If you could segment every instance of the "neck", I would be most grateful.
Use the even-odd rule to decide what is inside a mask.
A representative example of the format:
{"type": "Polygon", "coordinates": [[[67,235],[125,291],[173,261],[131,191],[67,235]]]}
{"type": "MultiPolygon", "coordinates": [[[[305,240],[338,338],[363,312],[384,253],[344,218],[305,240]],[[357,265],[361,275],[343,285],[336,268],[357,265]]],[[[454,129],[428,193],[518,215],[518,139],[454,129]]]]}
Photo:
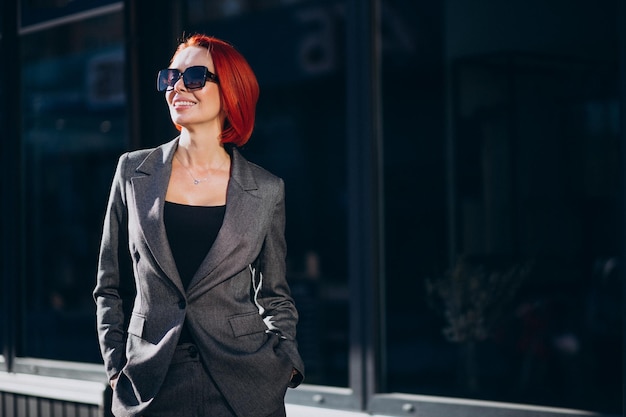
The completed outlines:
{"type": "Polygon", "coordinates": [[[180,137],[177,151],[189,166],[207,169],[223,166],[224,162],[229,156],[219,138],[219,134],[204,132],[193,132],[183,128],[180,137]]]}

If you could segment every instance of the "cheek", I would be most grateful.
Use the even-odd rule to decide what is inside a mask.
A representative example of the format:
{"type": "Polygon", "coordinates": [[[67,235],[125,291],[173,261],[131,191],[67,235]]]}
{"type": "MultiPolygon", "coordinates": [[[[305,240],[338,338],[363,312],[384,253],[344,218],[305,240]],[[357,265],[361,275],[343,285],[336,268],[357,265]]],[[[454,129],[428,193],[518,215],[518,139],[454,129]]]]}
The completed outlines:
{"type": "Polygon", "coordinates": [[[213,94],[211,98],[212,105],[221,111],[223,109],[223,105],[222,100],[220,95],[213,94]]]}
{"type": "Polygon", "coordinates": [[[209,84],[207,81],[207,86],[203,89],[201,91],[198,95],[201,100],[206,103],[210,103],[212,107],[215,106],[222,107],[221,95],[216,88],[215,84],[209,84]]]}

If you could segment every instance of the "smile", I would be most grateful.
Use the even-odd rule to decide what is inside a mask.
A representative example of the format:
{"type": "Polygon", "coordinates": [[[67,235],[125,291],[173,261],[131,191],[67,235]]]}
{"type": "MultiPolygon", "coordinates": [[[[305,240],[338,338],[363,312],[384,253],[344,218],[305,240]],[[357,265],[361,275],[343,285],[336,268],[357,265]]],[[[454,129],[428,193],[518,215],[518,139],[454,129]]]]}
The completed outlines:
{"type": "Polygon", "coordinates": [[[192,106],[196,104],[195,102],[187,101],[177,101],[173,103],[174,106],[179,107],[187,107],[192,106]]]}

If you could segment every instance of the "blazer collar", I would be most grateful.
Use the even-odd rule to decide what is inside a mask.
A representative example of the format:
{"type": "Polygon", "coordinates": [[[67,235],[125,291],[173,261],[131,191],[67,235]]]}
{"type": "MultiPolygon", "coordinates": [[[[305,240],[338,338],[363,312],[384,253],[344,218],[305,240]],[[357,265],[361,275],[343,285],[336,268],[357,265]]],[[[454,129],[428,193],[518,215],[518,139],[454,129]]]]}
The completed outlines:
{"type": "MultiPolygon", "coordinates": [[[[172,161],[179,142],[179,136],[177,138],[154,149],[137,168],[136,172],[148,175],[155,175],[166,176],[168,181],[171,174],[172,161]]],[[[225,148],[231,157],[231,179],[238,183],[243,190],[249,191],[258,189],[254,176],[247,161],[234,146],[226,143],[225,148]]]]}
{"type": "Polygon", "coordinates": [[[252,237],[257,235],[259,225],[257,220],[263,198],[259,191],[255,177],[250,164],[239,152],[234,146],[225,147],[232,157],[231,175],[227,189],[226,208],[222,225],[214,243],[189,284],[187,291],[188,296],[192,296],[194,288],[203,288],[197,294],[207,290],[221,281],[233,275],[243,267],[242,263],[251,262],[247,259],[252,237]]]}
{"type": "MultiPolygon", "coordinates": [[[[164,204],[167,188],[171,174],[172,162],[179,138],[175,139],[152,150],[136,168],[137,176],[131,178],[137,205],[139,222],[148,246],[153,254],[155,259],[163,271],[184,295],[185,291],[178,273],[168,241],[163,219],[164,204]]],[[[227,204],[223,223],[215,242],[190,283],[188,290],[204,278],[210,277],[222,262],[229,257],[238,246],[237,242],[251,230],[251,222],[262,198],[256,193],[258,186],[249,163],[234,146],[226,146],[227,150],[231,156],[231,173],[227,191],[227,204]]]]}

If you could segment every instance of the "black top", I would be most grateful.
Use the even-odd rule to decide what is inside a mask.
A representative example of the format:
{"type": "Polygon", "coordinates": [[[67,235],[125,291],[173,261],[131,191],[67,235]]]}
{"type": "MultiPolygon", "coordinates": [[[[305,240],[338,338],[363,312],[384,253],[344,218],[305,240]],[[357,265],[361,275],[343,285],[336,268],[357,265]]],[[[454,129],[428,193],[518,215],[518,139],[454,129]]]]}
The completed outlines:
{"type": "MultiPolygon", "coordinates": [[[[180,276],[184,287],[187,288],[191,280],[215,241],[222,224],[225,212],[225,206],[192,206],[166,201],[164,209],[164,222],[170,247],[180,276]]],[[[185,325],[179,343],[192,341],[185,325]]]]}

